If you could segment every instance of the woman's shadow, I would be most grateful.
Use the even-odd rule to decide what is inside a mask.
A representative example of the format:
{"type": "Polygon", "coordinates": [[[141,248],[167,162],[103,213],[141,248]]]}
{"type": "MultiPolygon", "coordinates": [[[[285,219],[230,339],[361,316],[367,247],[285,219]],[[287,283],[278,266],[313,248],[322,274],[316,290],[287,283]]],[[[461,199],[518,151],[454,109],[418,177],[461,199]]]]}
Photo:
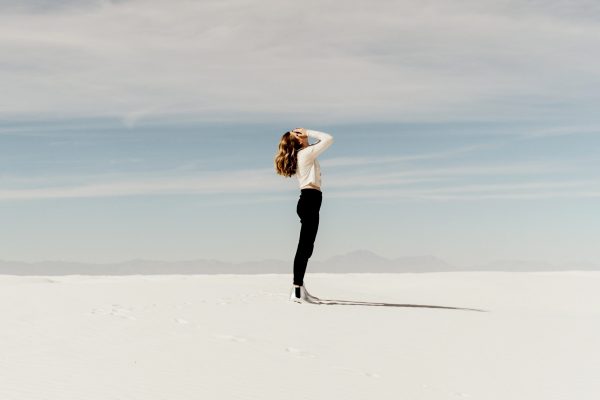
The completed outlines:
{"type": "Polygon", "coordinates": [[[449,309],[470,311],[487,312],[486,310],[471,308],[454,307],[446,306],[429,305],[407,304],[388,303],[380,302],[352,301],[353,300],[320,299],[312,301],[313,304],[324,305],[348,305],[371,306],[398,307],[407,307],[426,308],[449,309]]]}

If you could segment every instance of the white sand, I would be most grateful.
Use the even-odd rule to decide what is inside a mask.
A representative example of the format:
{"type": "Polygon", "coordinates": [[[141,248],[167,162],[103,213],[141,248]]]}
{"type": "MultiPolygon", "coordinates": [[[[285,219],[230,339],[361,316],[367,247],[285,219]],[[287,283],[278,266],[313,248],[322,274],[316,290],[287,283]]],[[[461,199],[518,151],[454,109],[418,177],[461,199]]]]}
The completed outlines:
{"type": "Polygon", "coordinates": [[[95,276],[30,277],[0,276],[0,400],[187,399],[377,399],[542,399],[597,400],[600,396],[600,272],[466,272],[411,274],[310,274],[306,278],[307,288],[319,298],[483,309],[487,312],[439,308],[350,305],[309,305],[288,302],[290,275],[246,275],[95,276]]]}

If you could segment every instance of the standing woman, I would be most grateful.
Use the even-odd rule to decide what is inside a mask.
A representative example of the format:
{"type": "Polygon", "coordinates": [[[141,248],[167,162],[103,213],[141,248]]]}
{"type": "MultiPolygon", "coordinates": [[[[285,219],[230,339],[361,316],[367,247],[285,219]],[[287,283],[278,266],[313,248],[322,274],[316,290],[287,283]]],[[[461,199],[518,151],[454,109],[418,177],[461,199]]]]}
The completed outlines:
{"type": "Polygon", "coordinates": [[[308,261],[312,254],[319,223],[319,212],[322,202],[321,179],[320,167],[317,157],[333,144],[333,137],[329,134],[313,130],[308,130],[304,128],[297,128],[282,135],[279,145],[278,153],[275,158],[275,167],[278,174],[286,177],[297,176],[299,182],[300,194],[296,210],[301,222],[300,236],[294,260],[293,277],[293,284],[289,299],[299,303],[318,302],[318,298],[308,293],[304,284],[304,277],[308,261]],[[317,143],[309,145],[308,136],[319,139],[317,143]]]}

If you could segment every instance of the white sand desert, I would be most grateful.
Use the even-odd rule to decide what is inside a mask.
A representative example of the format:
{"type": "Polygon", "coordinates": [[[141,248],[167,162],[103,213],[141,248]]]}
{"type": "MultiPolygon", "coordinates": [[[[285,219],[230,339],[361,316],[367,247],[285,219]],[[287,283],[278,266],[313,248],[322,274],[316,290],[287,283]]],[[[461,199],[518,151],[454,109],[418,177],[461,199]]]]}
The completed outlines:
{"type": "Polygon", "coordinates": [[[219,399],[347,399],[408,399],[597,400],[600,396],[600,272],[463,272],[408,274],[310,274],[305,277],[308,290],[322,298],[377,304],[296,304],[288,301],[290,275],[264,275],[0,276],[0,347],[0,400],[219,399]]]}

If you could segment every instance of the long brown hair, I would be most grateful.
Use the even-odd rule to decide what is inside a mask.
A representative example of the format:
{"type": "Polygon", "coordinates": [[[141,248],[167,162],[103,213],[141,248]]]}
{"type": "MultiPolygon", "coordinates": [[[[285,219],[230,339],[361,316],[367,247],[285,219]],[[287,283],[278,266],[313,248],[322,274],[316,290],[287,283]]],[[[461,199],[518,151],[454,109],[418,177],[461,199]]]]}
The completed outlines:
{"type": "Polygon", "coordinates": [[[278,148],[278,151],[274,159],[274,162],[276,173],[285,177],[291,177],[296,173],[297,163],[297,153],[302,147],[302,143],[295,135],[288,131],[282,135],[278,148]]]}

